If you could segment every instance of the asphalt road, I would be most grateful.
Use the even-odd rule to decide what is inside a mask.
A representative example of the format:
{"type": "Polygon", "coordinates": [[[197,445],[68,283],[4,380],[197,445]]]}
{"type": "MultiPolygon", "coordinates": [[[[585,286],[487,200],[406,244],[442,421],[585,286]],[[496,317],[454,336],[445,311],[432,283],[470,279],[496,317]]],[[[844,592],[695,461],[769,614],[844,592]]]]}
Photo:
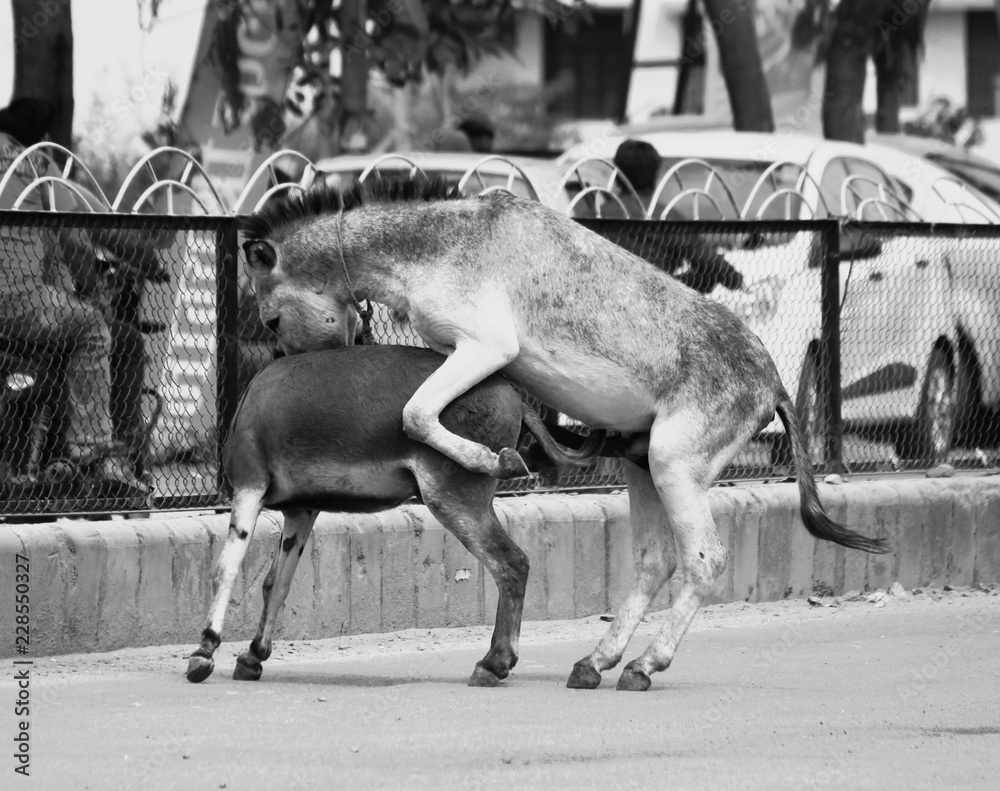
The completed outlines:
{"type": "MultiPolygon", "coordinates": [[[[17,721],[13,659],[0,684],[0,738],[8,746],[0,765],[0,788],[63,789],[374,789],[462,791],[481,789],[878,789],[997,789],[1000,782],[1000,596],[981,592],[933,592],[915,597],[814,608],[802,601],[762,605],[733,604],[707,608],[700,613],[671,670],[657,676],[649,693],[617,693],[613,671],[597,691],[568,690],[563,685],[573,662],[588,652],[606,626],[599,619],[525,624],[519,665],[510,679],[498,689],[469,689],[464,682],[489,642],[486,628],[434,630],[278,644],[260,682],[235,682],[230,676],[239,645],[223,645],[215,675],[196,686],[182,678],[190,646],[132,649],[107,654],[35,659],[30,678],[30,778],[15,774],[17,721]]],[[[626,658],[636,655],[658,626],[656,616],[643,625],[626,658]]]]}

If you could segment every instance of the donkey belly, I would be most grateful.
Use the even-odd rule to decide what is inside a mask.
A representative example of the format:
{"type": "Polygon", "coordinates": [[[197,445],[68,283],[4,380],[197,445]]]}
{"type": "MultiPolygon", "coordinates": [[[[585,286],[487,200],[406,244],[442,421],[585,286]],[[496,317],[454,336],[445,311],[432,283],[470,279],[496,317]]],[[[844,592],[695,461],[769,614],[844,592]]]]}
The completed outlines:
{"type": "Polygon", "coordinates": [[[517,359],[504,369],[504,373],[546,404],[592,427],[628,432],[648,431],[652,425],[656,406],[652,392],[635,374],[609,360],[589,355],[581,355],[579,348],[523,344],[517,359]]]}
{"type": "Polygon", "coordinates": [[[372,512],[391,508],[419,493],[414,475],[401,464],[346,463],[339,459],[317,458],[306,463],[280,464],[273,471],[265,503],[269,507],[306,507],[317,510],[348,512],[372,512]]]}

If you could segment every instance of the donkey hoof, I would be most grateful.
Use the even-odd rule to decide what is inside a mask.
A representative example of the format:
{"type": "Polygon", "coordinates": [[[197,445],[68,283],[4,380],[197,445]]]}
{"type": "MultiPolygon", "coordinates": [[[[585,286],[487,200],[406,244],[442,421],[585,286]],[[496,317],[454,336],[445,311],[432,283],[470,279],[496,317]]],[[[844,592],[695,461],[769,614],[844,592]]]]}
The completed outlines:
{"type": "Polygon", "coordinates": [[[189,662],[186,674],[187,681],[194,683],[199,683],[205,680],[211,675],[214,669],[214,661],[211,657],[206,657],[195,654],[189,657],[189,662]]]}
{"type": "Polygon", "coordinates": [[[468,682],[468,686],[473,687],[479,687],[492,688],[497,687],[501,679],[493,672],[478,662],[468,682]]]}
{"type": "Polygon", "coordinates": [[[631,663],[625,667],[617,684],[617,690],[624,691],[645,692],[651,687],[651,680],[648,674],[634,666],[631,663]]]}
{"type": "Polygon", "coordinates": [[[262,664],[254,657],[246,653],[238,657],[233,674],[233,680],[251,681],[255,681],[259,680],[262,674],[262,664]]]}
{"type": "Polygon", "coordinates": [[[498,478],[503,479],[508,479],[528,476],[530,473],[523,459],[517,451],[511,448],[504,448],[498,453],[499,459],[498,478]]]}
{"type": "Polygon", "coordinates": [[[588,663],[582,661],[575,663],[566,685],[568,688],[579,689],[595,689],[601,684],[601,673],[588,663]]]}

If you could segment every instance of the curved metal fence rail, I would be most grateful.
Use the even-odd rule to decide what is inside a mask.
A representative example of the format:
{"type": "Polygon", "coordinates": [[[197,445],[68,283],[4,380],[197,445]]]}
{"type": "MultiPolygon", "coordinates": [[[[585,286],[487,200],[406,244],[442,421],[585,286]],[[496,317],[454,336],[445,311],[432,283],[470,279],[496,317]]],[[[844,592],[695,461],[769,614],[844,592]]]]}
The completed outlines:
{"type": "MultiPolygon", "coordinates": [[[[645,202],[625,176],[610,160],[590,156],[566,163],[558,185],[536,185],[520,166],[502,155],[489,154],[475,163],[458,179],[460,189],[468,194],[496,191],[496,185],[487,185],[479,171],[485,164],[508,163],[506,191],[512,191],[515,177],[530,198],[541,200],[558,198],[576,208],[596,200],[612,204],[617,214],[634,219],[672,219],[671,210],[691,205],[686,218],[702,219],[700,206],[708,207],[720,219],[803,219],[807,217],[843,216],[876,221],[923,220],[901,195],[869,177],[855,174],[846,177],[840,187],[840,208],[828,206],[823,192],[803,164],[784,160],[771,163],[754,181],[743,206],[739,205],[730,182],[707,161],[690,157],[676,162],[660,177],[651,197],[645,202]],[[875,190],[875,198],[863,194],[875,190]],[[784,213],[775,211],[784,204],[784,213]]],[[[55,143],[41,143],[23,150],[0,177],[1,194],[19,169],[31,168],[35,180],[75,181],[84,189],[80,197],[93,211],[187,213],[194,207],[207,214],[245,213],[260,207],[266,199],[286,189],[307,189],[325,175],[312,160],[293,150],[277,150],[254,171],[232,206],[228,206],[200,161],[185,150],[165,146],[147,153],[131,168],[113,202],[107,200],[93,175],[78,157],[55,143]],[[182,205],[174,206],[178,195],[182,205]]],[[[954,213],[954,221],[1000,223],[1000,213],[982,203],[957,178],[940,178],[931,190],[954,213]]],[[[418,156],[390,153],[373,159],[361,172],[360,182],[387,166],[397,175],[401,164],[408,167],[408,177],[427,176],[418,156]]],[[[600,216],[599,207],[590,213],[600,216]]]]}
{"type": "Polygon", "coordinates": [[[187,151],[166,145],[149,152],[134,165],[123,181],[112,207],[115,212],[156,212],[168,214],[188,214],[195,205],[205,214],[226,214],[228,209],[201,163],[187,151]],[[180,205],[175,204],[177,192],[182,199],[180,205]],[[156,196],[162,196],[162,203],[153,202],[156,196]],[[185,201],[190,201],[192,205],[188,206],[185,201]]]}

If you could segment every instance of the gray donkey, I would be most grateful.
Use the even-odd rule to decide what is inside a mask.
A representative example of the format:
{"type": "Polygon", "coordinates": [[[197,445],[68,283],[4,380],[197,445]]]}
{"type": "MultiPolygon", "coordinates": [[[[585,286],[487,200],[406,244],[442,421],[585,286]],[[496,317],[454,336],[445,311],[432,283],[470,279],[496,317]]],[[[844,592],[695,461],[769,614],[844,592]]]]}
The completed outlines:
{"type": "MultiPolygon", "coordinates": [[[[435,450],[405,436],[401,418],[404,405],[420,385],[445,359],[430,350],[396,346],[356,346],[275,360],[252,380],[239,404],[225,448],[223,464],[234,491],[230,530],[213,575],[214,594],[201,644],[190,657],[186,678],[197,683],[211,675],[228,602],[259,513],[264,506],[283,511],[284,521],[279,546],[263,586],[264,607],[256,637],[237,661],[234,678],[256,681],[272,648],[272,634],[299,560],[320,510],[359,513],[384,510],[418,496],[432,513],[491,572],[499,591],[494,635],[487,655],[477,664],[469,683],[476,686],[495,686],[515,666],[529,562],[526,555],[503,531],[492,505],[498,479],[466,470],[435,450]]],[[[544,462],[578,465],[591,462],[605,439],[597,432],[575,449],[564,449],[555,443],[538,416],[504,377],[495,374],[463,394],[441,414],[448,429],[498,450],[517,441],[523,425],[540,444],[544,462]]]]}
{"type": "Polygon", "coordinates": [[[735,315],[637,257],[543,205],[500,193],[465,198],[441,183],[375,181],[344,193],[326,187],[278,199],[242,222],[248,264],[262,319],[287,353],[323,348],[347,336],[359,300],[370,299],[405,314],[427,346],[449,357],[416,391],[403,410],[404,430],[471,470],[500,477],[522,474],[523,462],[512,447],[497,451],[452,432],[438,420],[447,403],[498,370],[546,404],[595,428],[617,431],[631,438],[634,450],[648,449],[647,464],[624,462],[634,528],[647,533],[647,544],[637,556],[637,580],[609,629],[592,653],[576,663],[568,681],[570,687],[595,688],[603,671],[616,666],[641,619],[664,582],[677,570],[682,582],[662,630],[642,655],[625,666],[618,689],[648,690],[651,674],[667,668],[697,609],[727,560],[711,516],[707,489],[743,445],[778,415],[791,442],[805,528],[814,536],[868,552],[887,552],[884,540],[868,538],[832,522],[823,509],[792,403],[763,344],[735,315]]]}

